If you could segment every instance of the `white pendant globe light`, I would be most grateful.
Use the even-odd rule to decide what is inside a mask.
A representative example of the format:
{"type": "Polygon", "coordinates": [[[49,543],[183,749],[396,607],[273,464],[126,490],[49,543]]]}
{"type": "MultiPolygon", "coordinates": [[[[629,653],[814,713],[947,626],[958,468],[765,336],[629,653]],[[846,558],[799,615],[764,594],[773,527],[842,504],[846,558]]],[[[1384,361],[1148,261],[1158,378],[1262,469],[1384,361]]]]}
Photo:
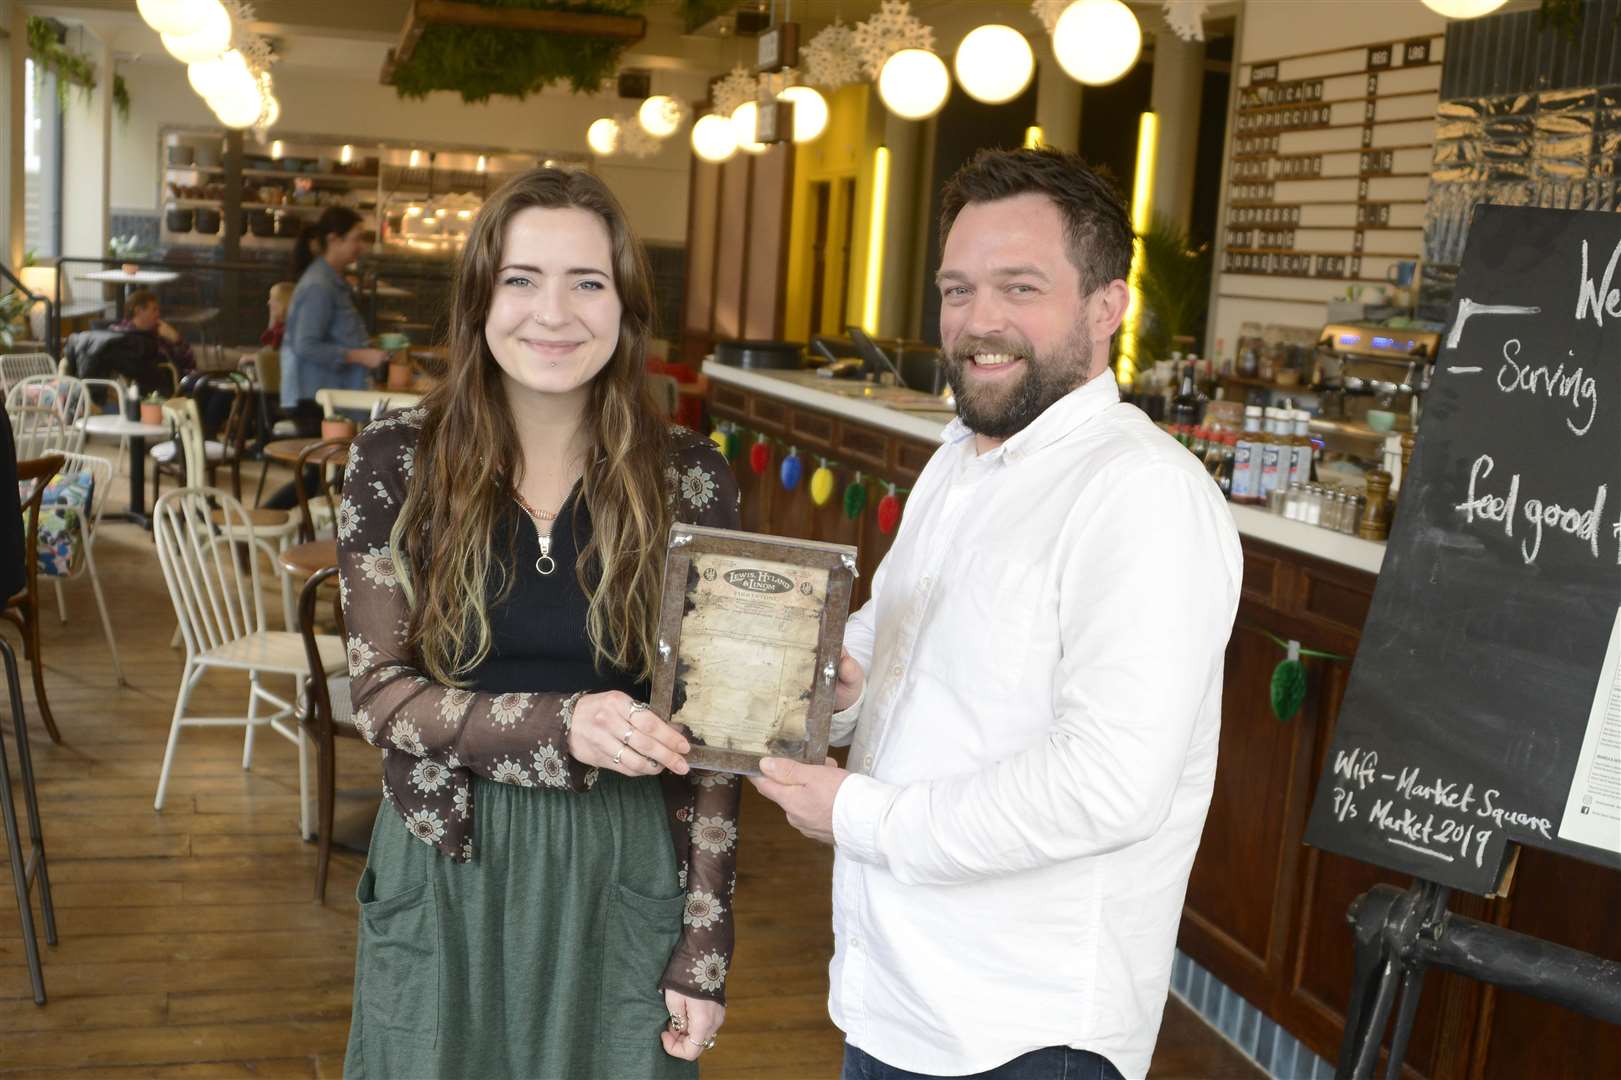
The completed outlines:
{"type": "Polygon", "coordinates": [[[188,81],[195,92],[207,102],[253,83],[253,79],[241,52],[234,49],[207,60],[187,66],[188,81]]]}
{"type": "Polygon", "coordinates": [[[970,97],[985,104],[1002,104],[1015,98],[1024,91],[1033,77],[1035,64],[1033,52],[1025,36],[1010,26],[990,24],[976,28],[964,37],[956,52],[953,65],[958,82],[970,97]]]}
{"type": "Polygon", "coordinates": [[[902,49],[888,58],[880,70],[878,80],[879,96],[889,110],[904,119],[921,120],[932,116],[942,108],[949,93],[950,75],[943,61],[933,53],[922,49],[902,49]]]}
{"type": "Polygon", "coordinates": [[[138,0],[137,7],[141,18],[154,30],[161,34],[184,35],[193,29],[197,23],[200,11],[205,5],[197,0],[138,0]]]}
{"type": "Polygon", "coordinates": [[[615,119],[603,117],[596,120],[589,127],[587,133],[587,141],[591,150],[598,156],[611,156],[618,148],[620,133],[619,123],[615,119]]]}
{"type": "Polygon", "coordinates": [[[1076,0],[1060,16],[1052,32],[1052,46],[1059,64],[1068,75],[1085,85],[1104,85],[1118,80],[1135,64],[1141,51],[1142,31],[1135,14],[1120,0],[1076,0]]]}
{"type": "Polygon", "coordinates": [[[1421,0],[1426,7],[1445,17],[1455,19],[1467,19],[1482,16],[1490,13],[1503,5],[1507,0],[1421,0]]]}
{"type": "Polygon", "coordinates": [[[767,149],[766,144],[757,141],[758,123],[758,103],[752,99],[738,106],[731,115],[731,124],[738,148],[750,154],[761,154],[767,149]]]}
{"type": "Polygon", "coordinates": [[[222,94],[208,101],[216,115],[225,126],[235,129],[251,127],[257,122],[264,109],[264,103],[256,85],[250,83],[246,85],[232,85],[222,94]]]}
{"type": "Polygon", "coordinates": [[[176,59],[185,64],[197,63],[219,55],[229,47],[232,33],[231,19],[217,0],[194,0],[198,14],[191,30],[183,34],[162,34],[161,39],[166,50],[176,59]]]}
{"type": "Polygon", "coordinates": [[[638,110],[637,117],[639,125],[651,136],[661,139],[671,136],[678,130],[684,118],[684,109],[681,103],[674,98],[667,95],[655,95],[644,100],[638,110]]]}
{"type": "Polygon", "coordinates": [[[829,118],[829,107],[824,97],[816,90],[807,86],[790,86],[781,91],[777,97],[793,103],[793,131],[792,138],[795,143],[803,143],[813,141],[822,135],[827,126],[829,118]]]}
{"type": "Polygon", "coordinates": [[[736,153],[737,141],[730,119],[714,114],[707,114],[697,120],[692,129],[691,142],[694,152],[703,160],[714,163],[724,162],[736,153]]]}

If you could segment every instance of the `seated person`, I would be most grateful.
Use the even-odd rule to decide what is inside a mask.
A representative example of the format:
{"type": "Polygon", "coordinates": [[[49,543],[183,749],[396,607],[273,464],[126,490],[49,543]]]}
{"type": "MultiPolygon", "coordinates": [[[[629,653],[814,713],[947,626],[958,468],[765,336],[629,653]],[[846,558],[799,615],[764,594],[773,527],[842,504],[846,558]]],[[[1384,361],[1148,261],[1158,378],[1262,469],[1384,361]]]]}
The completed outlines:
{"type": "MultiPolygon", "coordinates": [[[[162,357],[156,335],[109,329],[80,331],[69,336],[64,346],[64,355],[71,369],[79,378],[120,379],[139,388],[140,395],[156,394],[166,397],[174,393],[176,388],[170,372],[159,366],[162,357]]],[[[98,405],[109,404],[98,399],[98,405]]]]}
{"type": "Polygon", "coordinates": [[[148,335],[156,339],[161,360],[172,363],[181,377],[194,369],[195,363],[190,346],[172,326],[162,320],[160,303],[156,294],[149,290],[138,290],[130,294],[125,306],[125,318],[110,328],[115,331],[148,335]]]}
{"type": "Polygon", "coordinates": [[[292,282],[278,282],[269,289],[268,304],[269,325],[260,338],[261,345],[279,350],[282,344],[288,312],[296,285],[292,282]]]}

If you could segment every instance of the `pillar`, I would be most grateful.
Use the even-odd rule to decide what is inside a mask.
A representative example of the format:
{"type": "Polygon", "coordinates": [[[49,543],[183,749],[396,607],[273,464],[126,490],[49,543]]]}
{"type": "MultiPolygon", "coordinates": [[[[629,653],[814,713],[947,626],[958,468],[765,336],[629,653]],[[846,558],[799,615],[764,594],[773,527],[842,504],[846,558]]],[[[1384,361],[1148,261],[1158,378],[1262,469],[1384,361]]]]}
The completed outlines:
{"type": "Polygon", "coordinates": [[[1082,91],[1081,84],[1069,76],[1058,63],[1052,51],[1050,37],[1043,33],[1038,40],[1032,40],[1037,59],[1037,83],[1036,126],[1041,128],[1045,144],[1064,151],[1075,152],[1079,149],[1082,91]]]}
{"type": "Polygon", "coordinates": [[[64,117],[63,174],[63,255],[78,257],[104,256],[109,236],[111,137],[113,118],[112,92],[114,73],[113,55],[106,42],[84,27],[75,27],[69,30],[66,45],[85,55],[96,68],[97,88],[88,94],[78,87],[69,87],[64,117]]]}
{"type": "Polygon", "coordinates": [[[1159,119],[1152,213],[1164,217],[1185,230],[1190,224],[1204,73],[1204,44],[1198,41],[1184,42],[1167,26],[1160,15],[1153,23],[1153,70],[1150,106],[1159,119]]]}

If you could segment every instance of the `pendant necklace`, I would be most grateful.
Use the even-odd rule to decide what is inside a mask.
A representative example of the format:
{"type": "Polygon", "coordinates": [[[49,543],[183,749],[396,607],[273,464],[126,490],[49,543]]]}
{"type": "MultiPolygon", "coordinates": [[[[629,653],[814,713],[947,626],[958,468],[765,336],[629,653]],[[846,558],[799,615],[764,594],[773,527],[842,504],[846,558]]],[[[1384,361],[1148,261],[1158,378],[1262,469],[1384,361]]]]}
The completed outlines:
{"type": "Polygon", "coordinates": [[[542,521],[556,521],[557,512],[540,511],[532,507],[515,487],[512,492],[514,499],[530,517],[536,528],[537,538],[540,553],[535,562],[535,569],[539,575],[548,576],[556,569],[556,563],[550,555],[551,537],[542,531],[542,521]]]}

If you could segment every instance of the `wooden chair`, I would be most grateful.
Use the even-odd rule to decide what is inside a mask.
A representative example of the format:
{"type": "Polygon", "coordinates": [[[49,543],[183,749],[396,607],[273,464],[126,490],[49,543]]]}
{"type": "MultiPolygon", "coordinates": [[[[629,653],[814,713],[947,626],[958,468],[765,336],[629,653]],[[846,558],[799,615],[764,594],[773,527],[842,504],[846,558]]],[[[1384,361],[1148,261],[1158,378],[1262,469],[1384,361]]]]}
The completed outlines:
{"type": "Polygon", "coordinates": [[[355,390],[326,388],[316,391],[315,400],[322,408],[324,417],[330,419],[345,414],[362,413],[372,420],[388,411],[410,407],[420,402],[423,395],[405,391],[355,390]]]}
{"type": "MultiPolygon", "coordinates": [[[[330,859],[335,806],[335,740],[340,737],[362,740],[353,725],[349,677],[346,673],[311,681],[305,724],[317,748],[317,817],[318,857],[314,898],[323,905],[330,859]]],[[[328,567],[315,573],[302,588],[299,601],[299,623],[307,657],[312,668],[319,662],[319,636],[316,632],[316,611],[321,587],[329,583],[336,587],[338,568],[328,567]]],[[[341,604],[341,591],[334,588],[332,595],[333,620],[337,633],[346,637],[341,604]]]]}
{"type": "Polygon", "coordinates": [[[11,873],[18,906],[25,953],[35,1005],[46,1005],[46,995],[31,902],[34,885],[38,883],[40,904],[47,944],[56,945],[58,940],[28,736],[25,721],[16,656],[9,643],[0,638],[0,652],[7,680],[13,723],[13,744],[18,758],[29,829],[28,854],[25,858],[12,792],[12,782],[4,739],[0,739],[0,817],[3,821],[11,873]]]}
{"type": "Polygon", "coordinates": [[[294,473],[294,484],[300,511],[300,541],[314,540],[324,531],[333,527],[337,517],[337,509],[342,497],[344,466],[328,463],[327,459],[337,451],[346,450],[352,440],[343,438],[322,440],[311,444],[300,451],[294,473]],[[316,492],[308,491],[307,476],[312,471],[320,478],[316,492]]]}
{"type": "Polygon", "coordinates": [[[18,478],[20,482],[33,482],[31,493],[23,504],[25,519],[25,589],[9,599],[0,616],[17,625],[21,632],[26,654],[30,663],[39,711],[49,737],[58,744],[62,741],[49,705],[44,681],[40,639],[40,616],[37,549],[38,543],[39,512],[47,484],[62,467],[64,457],[58,453],[19,461],[18,478]]]}
{"type": "Polygon", "coordinates": [[[263,684],[264,676],[293,676],[301,699],[312,677],[320,679],[348,670],[344,641],[336,635],[317,635],[312,663],[297,632],[267,630],[262,602],[257,554],[276,560],[269,545],[257,539],[242,505],[226,493],[189,486],[164,495],[154,509],[154,535],[165,580],[179,623],[185,647],[184,667],[153,806],[161,811],[180,732],[183,727],[244,727],[243,769],[251,768],[254,735],[264,725],[296,744],[299,752],[300,832],[305,838],[311,834],[308,794],[308,741],[300,724],[301,706],[268,691],[263,684]],[[245,716],[199,717],[188,715],[189,698],[204,675],[213,669],[246,673],[250,689],[245,716]],[[276,711],[261,715],[261,703],[276,711]],[[243,544],[249,557],[239,557],[243,544]]]}

